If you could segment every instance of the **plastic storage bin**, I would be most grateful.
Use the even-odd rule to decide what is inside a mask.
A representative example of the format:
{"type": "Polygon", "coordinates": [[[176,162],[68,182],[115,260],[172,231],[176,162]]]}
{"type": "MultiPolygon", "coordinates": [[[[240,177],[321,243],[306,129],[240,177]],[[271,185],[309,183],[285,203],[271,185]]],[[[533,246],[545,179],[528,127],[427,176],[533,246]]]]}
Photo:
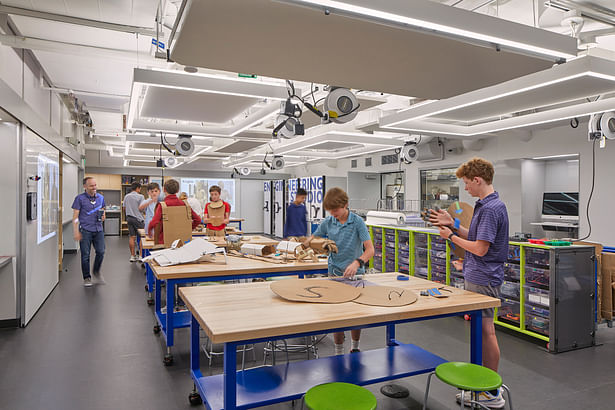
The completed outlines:
{"type": "Polygon", "coordinates": [[[529,265],[540,267],[549,267],[550,261],[550,253],[548,249],[545,249],[528,247],[525,250],[525,254],[526,266],[529,265]]]}
{"type": "Polygon", "coordinates": [[[520,302],[513,300],[505,298],[501,300],[501,305],[498,309],[497,317],[501,319],[518,323],[520,322],[520,302]]]}
{"type": "Polygon", "coordinates": [[[452,286],[456,287],[454,288],[465,289],[465,282],[463,278],[455,276],[451,276],[450,281],[451,286],[452,286]]]}
{"type": "Polygon", "coordinates": [[[548,318],[530,313],[525,313],[525,324],[526,330],[532,331],[547,336],[549,335],[549,318],[548,318]]]}
{"type": "Polygon", "coordinates": [[[445,271],[446,271],[446,259],[440,258],[436,258],[432,257],[431,259],[431,263],[432,269],[436,266],[437,266],[445,271]]]}
{"type": "Polygon", "coordinates": [[[542,307],[541,307],[527,303],[525,303],[525,313],[530,314],[537,315],[548,318],[550,317],[550,313],[549,309],[542,307]]]}
{"type": "Polygon", "coordinates": [[[434,272],[432,271],[431,279],[432,281],[444,284],[446,284],[446,275],[445,273],[443,274],[436,272],[434,272]]]}
{"type": "Polygon", "coordinates": [[[434,251],[446,251],[446,244],[444,243],[439,243],[432,240],[431,246],[431,250],[434,251]]]}
{"type": "Polygon", "coordinates": [[[419,233],[415,232],[414,235],[414,239],[415,247],[427,248],[427,236],[429,236],[425,233],[419,233]]]}
{"type": "Polygon", "coordinates": [[[434,264],[431,265],[432,274],[435,273],[443,274],[446,275],[446,265],[434,264]]]}
{"type": "MultiPolygon", "coordinates": [[[[520,265],[508,262],[504,264],[504,272],[505,280],[510,281],[519,281],[520,279],[520,265]]],[[[527,278],[527,274],[526,272],[526,276],[527,278]]],[[[526,271],[527,273],[527,268],[526,271]]]]}
{"type": "Polygon", "coordinates": [[[525,301],[536,305],[548,308],[550,305],[549,292],[550,291],[527,285],[524,285],[525,301]]]}
{"type": "Polygon", "coordinates": [[[399,265],[403,264],[405,265],[409,265],[409,259],[408,257],[404,257],[400,255],[398,255],[398,263],[399,265]]]}
{"type": "Polygon", "coordinates": [[[436,234],[431,234],[433,235],[430,235],[432,246],[435,244],[439,244],[444,245],[446,244],[446,239],[445,239],[440,236],[436,234]]]}
{"type": "Polygon", "coordinates": [[[432,246],[431,253],[432,259],[435,258],[440,258],[445,259],[446,257],[446,252],[444,251],[438,250],[434,250],[432,246]]]}
{"type": "Polygon", "coordinates": [[[529,284],[542,286],[547,288],[549,285],[549,273],[550,273],[549,269],[543,269],[529,266],[525,266],[525,282],[529,284]]]}
{"type": "Polygon", "coordinates": [[[428,251],[426,248],[416,247],[415,248],[415,256],[418,258],[424,258],[426,259],[428,255],[428,251]]]}
{"type": "Polygon", "coordinates": [[[416,266],[415,269],[415,276],[426,279],[428,275],[428,272],[427,267],[422,267],[416,266]]]}
{"type": "Polygon", "coordinates": [[[409,250],[406,249],[406,250],[400,248],[398,253],[398,257],[403,258],[409,258],[409,250]]]}
{"type": "Polygon", "coordinates": [[[511,261],[516,262],[520,262],[520,246],[518,245],[509,245],[508,252],[508,260],[511,261]]]}
{"type": "Polygon", "coordinates": [[[501,295],[505,298],[509,298],[517,300],[519,300],[520,294],[520,287],[519,283],[514,282],[504,281],[501,287],[501,295]]]}

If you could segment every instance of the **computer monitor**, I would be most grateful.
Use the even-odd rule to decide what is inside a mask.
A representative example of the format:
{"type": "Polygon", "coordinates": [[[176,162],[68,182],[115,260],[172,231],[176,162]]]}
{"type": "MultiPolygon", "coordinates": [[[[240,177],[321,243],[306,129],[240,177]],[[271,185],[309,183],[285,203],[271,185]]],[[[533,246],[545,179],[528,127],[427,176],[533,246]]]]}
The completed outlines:
{"type": "Polygon", "coordinates": [[[547,192],[543,194],[542,213],[542,219],[548,220],[579,221],[579,192],[547,192]]]}

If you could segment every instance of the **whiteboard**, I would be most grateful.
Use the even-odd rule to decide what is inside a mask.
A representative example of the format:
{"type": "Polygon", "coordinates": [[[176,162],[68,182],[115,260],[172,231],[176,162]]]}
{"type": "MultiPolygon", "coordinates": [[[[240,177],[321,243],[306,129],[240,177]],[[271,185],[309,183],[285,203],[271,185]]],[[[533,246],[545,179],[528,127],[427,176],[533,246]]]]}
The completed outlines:
{"type": "Polygon", "coordinates": [[[78,168],[77,164],[71,163],[64,163],[63,165],[62,204],[63,208],[62,215],[62,220],[63,224],[69,222],[72,218],[72,204],[75,198],[81,191],[82,184],[78,180],[78,168]]]}

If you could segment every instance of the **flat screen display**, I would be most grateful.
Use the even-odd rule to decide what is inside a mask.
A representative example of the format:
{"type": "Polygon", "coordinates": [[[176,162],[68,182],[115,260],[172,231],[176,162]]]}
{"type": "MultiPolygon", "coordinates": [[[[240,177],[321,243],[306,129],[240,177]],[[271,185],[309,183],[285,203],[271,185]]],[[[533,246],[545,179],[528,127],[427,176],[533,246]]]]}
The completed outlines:
{"type": "Polygon", "coordinates": [[[579,192],[571,192],[567,193],[561,192],[556,192],[552,193],[544,193],[543,196],[542,215],[570,216],[579,216],[579,203],[578,205],[579,196],[579,192]]]}

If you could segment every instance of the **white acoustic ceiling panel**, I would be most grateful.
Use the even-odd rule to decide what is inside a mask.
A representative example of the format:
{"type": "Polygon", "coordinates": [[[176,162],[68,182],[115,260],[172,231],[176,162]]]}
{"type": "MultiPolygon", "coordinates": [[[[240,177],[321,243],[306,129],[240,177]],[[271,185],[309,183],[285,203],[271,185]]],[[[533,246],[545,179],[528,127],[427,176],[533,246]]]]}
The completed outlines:
{"type": "MultiPolygon", "coordinates": [[[[453,39],[336,14],[326,15],[322,11],[268,0],[202,0],[189,2],[180,20],[179,31],[172,43],[172,59],[182,64],[238,72],[254,73],[271,77],[292,79],[423,98],[440,99],[492,85],[550,67],[553,61],[471,44],[453,39]]],[[[460,18],[476,19],[489,24],[493,27],[503,27],[536,40],[555,37],[576,53],[576,43],[561,36],[526,26],[433,3],[439,10],[463,14],[460,18]]],[[[395,4],[410,10],[431,2],[396,1],[395,4]]],[[[372,7],[386,7],[390,2],[372,2],[372,7]]]]}
{"type": "Polygon", "coordinates": [[[244,152],[258,147],[263,145],[267,143],[266,141],[250,141],[240,140],[215,150],[216,153],[234,154],[244,152]]]}
{"type": "Polygon", "coordinates": [[[339,151],[341,150],[362,147],[362,145],[355,144],[351,143],[337,142],[324,142],[319,144],[310,146],[309,148],[306,148],[306,150],[312,150],[333,151],[339,151]]]}
{"type": "Polygon", "coordinates": [[[232,95],[218,94],[162,87],[149,86],[143,100],[140,116],[146,118],[160,118],[186,121],[215,123],[224,123],[230,121],[256,103],[259,99],[232,95]]]}

